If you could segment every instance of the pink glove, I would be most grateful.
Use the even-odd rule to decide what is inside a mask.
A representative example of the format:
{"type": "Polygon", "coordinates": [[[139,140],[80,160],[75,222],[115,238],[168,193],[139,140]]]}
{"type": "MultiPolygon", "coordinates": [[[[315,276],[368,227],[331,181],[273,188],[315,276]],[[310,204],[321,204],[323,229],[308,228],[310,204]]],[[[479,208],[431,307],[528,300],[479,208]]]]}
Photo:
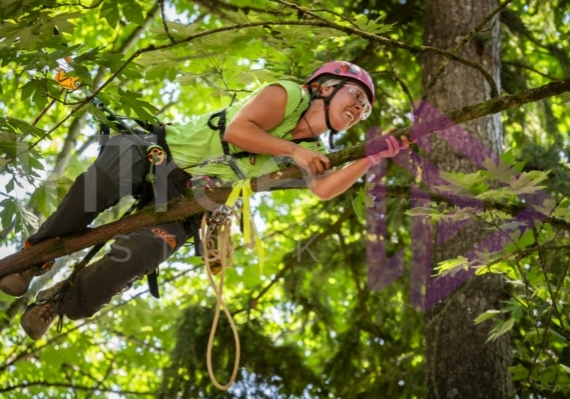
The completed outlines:
{"type": "Polygon", "coordinates": [[[379,152],[374,154],[369,155],[366,157],[368,161],[370,167],[377,165],[383,157],[384,158],[393,157],[398,154],[400,150],[409,148],[409,142],[406,136],[401,136],[401,144],[396,138],[392,136],[388,136],[386,141],[388,149],[379,152]]]}

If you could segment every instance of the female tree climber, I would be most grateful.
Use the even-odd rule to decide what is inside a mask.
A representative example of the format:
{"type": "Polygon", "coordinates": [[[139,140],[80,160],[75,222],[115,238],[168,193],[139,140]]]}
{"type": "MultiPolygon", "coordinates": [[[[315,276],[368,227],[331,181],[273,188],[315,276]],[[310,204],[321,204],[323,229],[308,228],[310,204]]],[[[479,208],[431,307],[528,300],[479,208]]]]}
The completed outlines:
{"type": "MultiPolygon", "coordinates": [[[[358,160],[333,172],[319,137],[328,131],[332,134],[349,129],[370,115],[375,97],[374,84],[369,74],[361,68],[348,62],[336,61],[324,64],[314,72],[303,85],[288,81],[277,81],[263,86],[247,98],[218,113],[202,116],[183,126],[167,126],[165,147],[169,156],[166,167],[156,168],[156,180],[153,195],[155,204],[182,196],[188,187],[206,186],[217,180],[228,181],[259,176],[282,168],[291,160],[306,172],[307,187],[319,198],[328,200],[344,192],[381,158],[392,157],[409,144],[404,137],[401,142],[390,136],[387,141],[388,149],[358,160]]],[[[110,301],[112,297],[130,287],[133,281],[155,272],[159,264],[171,255],[193,235],[197,239],[197,216],[184,220],[141,229],[125,236],[117,237],[107,254],[97,261],[79,271],[69,283],[61,282],[38,293],[35,303],[28,306],[21,319],[21,326],[33,340],[44,335],[57,315],[64,315],[74,320],[91,316],[110,301]]],[[[24,245],[28,247],[47,239],[83,231],[100,212],[116,203],[125,195],[141,196],[147,184],[148,158],[141,148],[140,140],[129,134],[119,134],[110,138],[94,163],[86,172],[78,177],[55,212],[24,245]]],[[[50,267],[49,262],[0,279],[0,289],[9,295],[20,296],[27,292],[32,279],[50,267]]]]}

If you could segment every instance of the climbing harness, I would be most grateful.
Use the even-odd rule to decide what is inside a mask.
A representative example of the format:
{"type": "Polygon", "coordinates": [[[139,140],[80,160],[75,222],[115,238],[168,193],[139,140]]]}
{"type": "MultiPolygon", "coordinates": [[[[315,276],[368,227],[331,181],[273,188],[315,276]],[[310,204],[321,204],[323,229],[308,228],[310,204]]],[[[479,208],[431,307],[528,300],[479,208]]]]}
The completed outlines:
{"type": "MultiPolygon", "coordinates": [[[[251,157],[255,159],[255,155],[247,152],[231,153],[228,143],[223,140],[226,127],[226,111],[222,110],[209,118],[208,125],[213,131],[219,131],[224,153],[222,162],[227,163],[241,180],[235,183],[225,205],[216,210],[204,213],[200,224],[201,250],[209,281],[217,299],[212,327],[207,345],[207,369],[212,382],[219,390],[227,390],[234,384],[239,367],[241,350],[239,336],[235,322],[223,298],[223,291],[226,269],[232,265],[234,245],[231,239],[232,222],[234,218],[241,224],[243,220],[244,241],[250,248],[257,247],[260,267],[262,270],[264,258],[263,247],[251,220],[250,207],[250,197],[253,193],[249,179],[245,179],[245,175],[239,168],[235,160],[246,157],[251,157]],[[214,340],[222,309],[228,320],[233,333],[236,353],[233,370],[229,382],[225,385],[220,384],[215,377],[212,365],[212,353],[214,340]],[[242,219],[235,210],[239,197],[242,197],[242,219]],[[214,276],[219,276],[219,282],[214,281],[214,276]]],[[[147,179],[153,188],[154,198],[156,198],[155,169],[164,165],[171,155],[166,143],[164,125],[158,126],[137,121],[142,128],[156,135],[158,139],[156,143],[148,143],[140,133],[111,111],[98,97],[94,96],[91,101],[96,107],[107,115],[107,119],[121,132],[129,132],[140,142],[141,146],[136,146],[140,151],[142,146],[147,151],[143,155],[150,165],[147,179]]],[[[70,276],[65,281],[57,295],[58,332],[61,330],[63,315],[58,309],[67,288],[79,271],[87,265],[105,243],[101,243],[92,247],[85,257],[75,266],[70,276]]],[[[62,87],[68,90],[80,89],[89,97],[89,91],[82,86],[78,80],[67,76],[62,67],[57,71],[56,80],[62,87]]],[[[151,295],[159,297],[156,272],[147,276],[151,295]]],[[[101,135],[111,134],[108,124],[102,124],[101,135]]],[[[141,204],[135,203],[122,217],[133,212],[141,204]]],[[[70,58],[65,60],[70,64],[70,58]]]]}
{"type": "Polygon", "coordinates": [[[224,140],[224,137],[226,129],[226,110],[224,109],[216,113],[212,114],[207,123],[210,128],[214,131],[219,131],[220,138],[222,145],[224,153],[223,161],[228,163],[231,168],[236,174],[240,179],[245,179],[245,175],[238,166],[236,160],[242,158],[246,157],[251,154],[246,152],[236,153],[231,153],[228,142],[224,140]],[[217,119],[217,123],[213,122],[217,119]]]}

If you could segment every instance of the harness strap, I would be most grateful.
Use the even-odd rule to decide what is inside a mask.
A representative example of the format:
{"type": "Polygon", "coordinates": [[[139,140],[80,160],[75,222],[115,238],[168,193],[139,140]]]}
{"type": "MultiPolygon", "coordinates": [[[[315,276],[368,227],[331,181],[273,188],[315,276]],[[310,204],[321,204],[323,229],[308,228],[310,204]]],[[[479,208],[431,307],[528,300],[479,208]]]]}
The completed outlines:
{"type": "Polygon", "coordinates": [[[167,124],[160,122],[155,124],[149,123],[135,118],[136,123],[148,132],[152,134],[156,137],[156,145],[160,146],[165,152],[168,160],[172,159],[171,151],[166,140],[166,128],[167,124]]]}
{"type": "Polygon", "coordinates": [[[329,147],[334,150],[334,142],[333,138],[334,134],[339,132],[333,128],[330,121],[329,110],[330,103],[335,94],[345,85],[349,78],[343,77],[337,85],[335,85],[333,91],[327,96],[322,96],[317,93],[312,97],[316,99],[321,98],[324,102],[325,115],[325,119],[326,125],[330,132],[329,135],[329,147]]]}
{"type": "Polygon", "coordinates": [[[226,129],[226,110],[222,108],[222,110],[211,115],[207,123],[209,128],[215,131],[219,131],[220,135],[221,144],[224,152],[225,160],[240,179],[246,179],[245,175],[238,166],[235,159],[242,156],[236,157],[236,154],[232,154],[229,147],[229,143],[223,139],[224,137],[226,129]],[[216,124],[213,123],[216,118],[218,119],[216,124]]]}
{"type": "MultiPolygon", "coordinates": [[[[148,159],[150,162],[152,167],[160,166],[167,160],[172,160],[172,155],[166,140],[166,125],[162,123],[154,124],[149,123],[136,119],[137,124],[156,137],[156,144],[150,145],[147,149],[148,155],[148,159]]],[[[160,298],[159,284],[158,283],[159,268],[158,265],[153,272],[147,275],[147,282],[150,294],[156,298],[160,298]]]]}
{"type": "MultiPolygon", "coordinates": [[[[231,152],[228,142],[224,140],[224,136],[226,128],[226,110],[224,109],[211,115],[207,123],[209,128],[215,131],[219,131],[220,133],[221,144],[224,152],[224,159],[240,179],[245,180],[246,176],[239,168],[235,160],[249,157],[253,157],[257,154],[246,151],[242,151],[235,153],[231,152]],[[217,118],[217,124],[213,121],[217,118]]],[[[321,140],[317,137],[306,137],[308,138],[303,138],[288,140],[297,144],[304,142],[317,142],[321,140]]]]}
{"type": "MultiPolygon", "coordinates": [[[[131,129],[129,132],[134,134],[138,138],[140,143],[135,147],[139,150],[141,157],[149,162],[149,173],[147,176],[147,181],[152,187],[152,196],[148,193],[144,193],[139,197],[137,202],[128,213],[132,212],[135,209],[141,209],[150,201],[152,197],[156,197],[156,190],[154,184],[154,173],[156,173],[156,168],[162,166],[166,160],[172,160],[171,152],[166,140],[166,128],[164,123],[160,123],[154,124],[135,119],[136,123],[145,131],[135,129],[131,129]],[[148,140],[150,134],[155,140],[153,141],[148,140]]],[[[158,267],[152,273],[147,275],[147,281],[150,294],[158,299],[160,297],[158,281],[158,276],[159,272],[158,267]]],[[[110,132],[109,126],[101,123],[100,130],[100,151],[102,151],[104,146],[108,140],[110,132]]],[[[179,180],[191,177],[179,167],[170,173],[174,179],[179,180]]],[[[110,118],[115,124],[116,129],[121,132],[126,132],[121,123],[116,122],[116,118],[110,118]]],[[[86,264],[91,258],[103,245],[94,247],[94,253],[83,260],[82,266],[86,264]]]]}
{"type": "Polygon", "coordinates": [[[149,290],[152,296],[156,298],[160,298],[160,295],[158,281],[159,268],[157,265],[157,267],[151,274],[147,274],[147,282],[149,290]]]}
{"type": "Polygon", "coordinates": [[[218,130],[220,131],[220,136],[223,150],[224,154],[228,155],[231,153],[229,147],[229,143],[223,140],[225,134],[226,126],[226,111],[227,110],[223,109],[220,111],[212,114],[208,120],[207,124],[209,128],[215,131],[218,130]],[[217,124],[214,124],[214,119],[218,118],[217,124]]]}

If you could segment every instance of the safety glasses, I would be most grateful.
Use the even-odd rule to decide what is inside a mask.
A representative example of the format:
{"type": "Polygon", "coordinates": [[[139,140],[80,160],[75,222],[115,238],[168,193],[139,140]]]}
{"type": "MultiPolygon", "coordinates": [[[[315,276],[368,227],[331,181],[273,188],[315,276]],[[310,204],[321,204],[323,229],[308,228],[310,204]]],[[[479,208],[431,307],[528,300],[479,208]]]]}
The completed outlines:
{"type": "Polygon", "coordinates": [[[345,86],[350,94],[352,94],[355,100],[362,108],[360,120],[365,120],[370,116],[372,109],[371,105],[366,94],[360,87],[347,84],[345,86]]]}

